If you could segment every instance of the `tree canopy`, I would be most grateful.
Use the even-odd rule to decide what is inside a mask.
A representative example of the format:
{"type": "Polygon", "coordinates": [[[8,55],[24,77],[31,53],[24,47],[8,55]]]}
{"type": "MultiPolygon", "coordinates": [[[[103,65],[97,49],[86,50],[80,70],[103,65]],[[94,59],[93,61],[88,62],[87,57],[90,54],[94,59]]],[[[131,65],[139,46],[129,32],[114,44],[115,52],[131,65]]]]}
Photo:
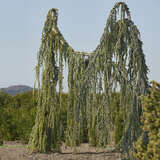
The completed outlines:
{"type": "Polygon", "coordinates": [[[123,129],[122,137],[120,140],[119,145],[129,156],[129,152],[132,148],[134,143],[140,134],[140,117],[142,113],[141,104],[139,97],[141,94],[145,95],[148,90],[148,76],[147,78],[148,69],[142,47],[142,43],[139,31],[136,26],[132,21],[129,9],[123,1],[115,4],[114,8],[111,11],[106,23],[99,45],[90,53],[75,51],[67,42],[58,28],[57,22],[58,18],[58,10],[53,8],[49,10],[46,19],[42,33],[41,44],[38,54],[38,61],[36,67],[36,76],[38,84],[38,101],[37,114],[34,127],[33,127],[29,142],[28,147],[31,152],[35,151],[46,152],[53,150],[60,150],[60,146],[62,141],[63,124],[61,120],[60,111],[62,107],[62,101],[61,97],[64,85],[63,81],[64,77],[64,70],[68,70],[68,84],[69,96],[67,114],[67,128],[65,132],[65,143],[73,147],[81,143],[83,135],[87,132],[90,144],[104,147],[108,144],[112,143],[113,139],[113,132],[115,129],[113,122],[113,117],[111,105],[113,98],[112,94],[118,91],[120,94],[120,104],[122,107],[121,114],[125,123],[123,129]],[[59,95],[59,105],[57,105],[57,99],[56,95],[57,91],[59,95]],[[65,63],[67,67],[65,68],[65,63]]]}

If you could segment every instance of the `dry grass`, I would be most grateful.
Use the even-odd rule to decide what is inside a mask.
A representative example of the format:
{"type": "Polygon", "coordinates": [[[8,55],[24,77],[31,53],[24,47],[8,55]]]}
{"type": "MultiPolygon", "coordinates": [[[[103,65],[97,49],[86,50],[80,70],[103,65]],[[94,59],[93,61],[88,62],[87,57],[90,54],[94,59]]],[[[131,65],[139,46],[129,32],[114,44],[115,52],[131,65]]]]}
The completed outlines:
{"type": "Polygon", "coordinates": [[[40,153],[32,154],[28,154],[25,148],[25,145],[20,144],[22,143],[12,142],[5,142],[4,146],[2,147],[0,147],[0,160],[118,160],[120,159],[119,155],[120,157],[119,153],[112,153],[111,150],[112,149],[111,147],[103,149],[98,149],[94,147],[89,147],[89,145],[87,144],[82,144],[78,147],[76,147],[76,150],[74,150],[69,147],[62,146],[62,152],[60,153],[41,154],[40,153]]]}

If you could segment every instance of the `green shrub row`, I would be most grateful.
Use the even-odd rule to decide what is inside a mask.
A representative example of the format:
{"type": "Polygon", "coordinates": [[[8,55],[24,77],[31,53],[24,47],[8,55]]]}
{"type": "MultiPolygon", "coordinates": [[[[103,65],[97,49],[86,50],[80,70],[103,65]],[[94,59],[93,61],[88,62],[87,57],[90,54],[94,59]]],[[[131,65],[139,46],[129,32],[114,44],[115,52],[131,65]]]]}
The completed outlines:
{"type": "MultiPolygon", "coordinates": [[[[17,140],[22,142],[27,143],[29,138],[30,133],[35,121],[36,112],[36,108],[37,104],[36,103],[36,95],[37,97],[36,91],[34,97],[32,91],[23,93],[12,96],[8,94],[1,92],[0,93],[0,140],[7,141],[13,141],[17,140]]],[[[114,126],[114,131],[113,136],[116,144],[117,143],[118,143],[121,138],[123,130],[123,116],[121,110],[119,93],[114,93],[113,96],[114,96],[114,100],[112,104],[112,119],[114,126]]],[[[63,93],[62,96],[62,107],[60,113],[60,117],[63,123],[63,138],[65,135],[65,130],[67,127],[67,120],[68,98],[68,93],[63,93]]],[[[84,133],[82,138],[84,142],[88,142],[87,128],[85,128],[86,133],[84,133]]],[[[57,93],[57,105],[59,105],[58,95],[57,93]]],[[[87,127],[87,124],[83,126],[87,127]]],[[[97,106],[98,108],[98,103],[97,106]]]]}

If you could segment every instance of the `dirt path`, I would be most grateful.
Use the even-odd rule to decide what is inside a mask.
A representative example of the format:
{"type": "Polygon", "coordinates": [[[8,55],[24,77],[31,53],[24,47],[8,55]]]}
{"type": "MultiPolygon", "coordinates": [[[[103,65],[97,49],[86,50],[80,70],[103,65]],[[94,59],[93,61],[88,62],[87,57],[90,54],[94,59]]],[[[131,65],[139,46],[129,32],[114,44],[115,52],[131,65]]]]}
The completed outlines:
{"type": "Polygon", "coordinates": [[[79,147],[76,148],[77,152],[76,154],[73,154],[72,150],[69,148],[62,147],[62,153],[41,154],[37,153],[38,154],[30,154],[32,155],[27,154],[26,150],[24,145],[18,143],[12,142],[13,143],[9,142],[11,143],[7,143],[2,147],[0,147],[0,160],[119,160],[119,154],[117,153],[111,153],[110,151],[106,151],[101,149],[97,151],[96,148],[92,147],[89,147],[88,144],[83,144],[79,147]]]}

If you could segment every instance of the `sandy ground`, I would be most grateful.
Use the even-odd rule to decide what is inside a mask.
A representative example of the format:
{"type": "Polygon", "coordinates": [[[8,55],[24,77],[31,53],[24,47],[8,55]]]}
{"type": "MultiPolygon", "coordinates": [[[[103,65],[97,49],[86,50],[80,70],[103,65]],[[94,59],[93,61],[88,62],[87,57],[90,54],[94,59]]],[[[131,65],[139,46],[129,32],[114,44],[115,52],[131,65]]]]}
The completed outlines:
{"type": "Polygon", "coordinates": [[[76,148],[76,153],[73,153],[73,151],[71,148],[62,146],[62,153],[58,153],[42,154],[38,153],[34,154],[28,154],[25,148],[25,147],[26,146],[16,142],[5,142],[4,146],[2,147],[0,147],[0,160],[120,160],[120,156],[119,153],[113,153],[108,149],[101,149],[97,150],[97,149],[93,147],[89,147],[89,145],[87,144],[80,144],[82,145],[76,148]]]}

